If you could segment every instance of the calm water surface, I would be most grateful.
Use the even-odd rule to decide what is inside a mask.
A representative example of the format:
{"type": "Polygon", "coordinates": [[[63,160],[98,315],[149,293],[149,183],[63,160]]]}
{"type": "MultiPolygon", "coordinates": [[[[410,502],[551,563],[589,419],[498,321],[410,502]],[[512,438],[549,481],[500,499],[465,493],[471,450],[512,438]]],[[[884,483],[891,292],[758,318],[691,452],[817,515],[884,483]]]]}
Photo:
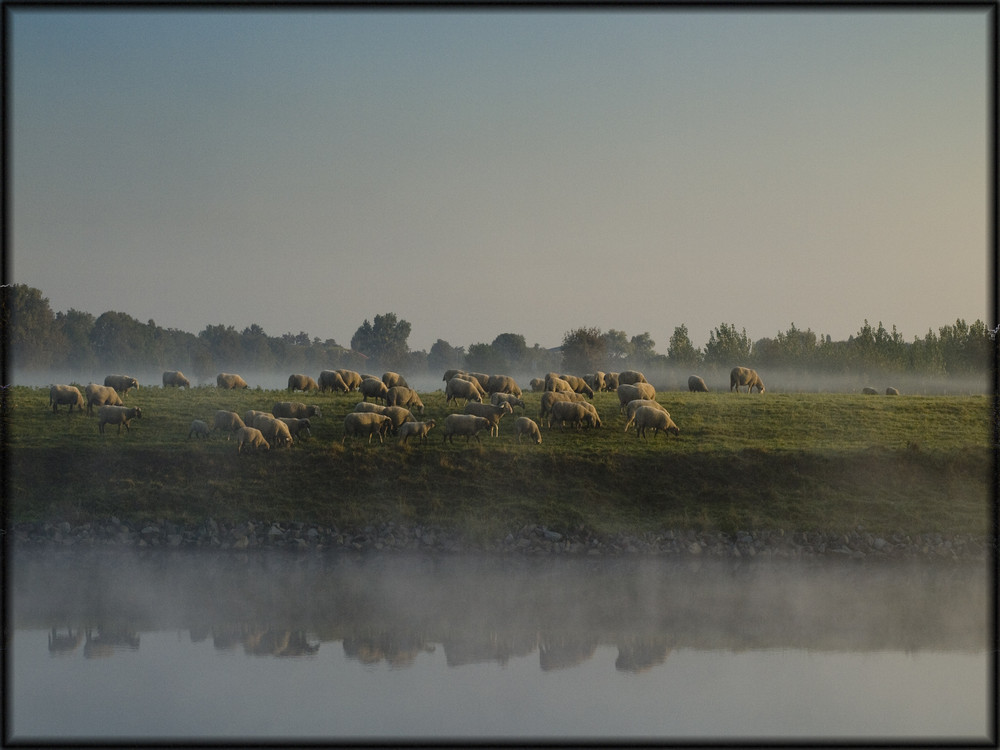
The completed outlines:
{"type": "Polygon", "coordinates": [[[531,740],[836,739],[898,739],[989,740],[993,717],[990,578],[985,566],[964,564],[746,563],[652,559],[524,559],[410,556],[371,557],[153,553],[58,550],[14,553],[9,560],[8,739],[26,741],[349,739],[531,740]]]}

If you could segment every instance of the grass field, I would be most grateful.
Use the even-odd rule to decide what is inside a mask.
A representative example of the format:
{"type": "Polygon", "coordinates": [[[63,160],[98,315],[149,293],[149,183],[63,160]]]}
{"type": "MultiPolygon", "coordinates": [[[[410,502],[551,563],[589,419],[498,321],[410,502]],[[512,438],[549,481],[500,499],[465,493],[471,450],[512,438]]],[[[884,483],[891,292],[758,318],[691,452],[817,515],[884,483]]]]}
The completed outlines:
{"type": "MultiPolygon", "coordinates": [[[[866,396],[846,394],[754,394],[662,392],[657,395],[681,430],[680,436],[636,437],[634,430],[624,434],[615,393],[598,393],[594,400],[604,424],[602,429],[543,429],[543,444],[517,444],[509,415],[500,422],[500,437],[443,444],[440,427],[433,429],[427,444],[341,442],[343,417],[361,397],[357,394],[289,394],[285,391],[145,388],[129,394],[125,403],[143,408],[130,433],[98,435],[96,415],[51,413],[47,389],[15,386],[6,395],[7,510],[9,521],[120,519],[308,521],[337,526],[416,521],[460,528],[472,538],[495,538],[527,523],[545,524],[552,528],[638,533],[663,529],[845,531],[861,526],[872,532],[988,534],[991,530],[993,466],[990,445],[991,398],[984,396],[866,396]],[[313,420],[312,436],[289,448],[258,455],[237,455],[235,443],[216,433],[209,441],[187,440],[191,419],[211,420],[215,410],[268,410],[279,399],[318,404],[324,416],[313,420]]],[[[439,392],[422,393],[427,419],[460,410],[439,392]]],[[[526,414],[537,420],[540,393],[525,393],[526,414]]]]}

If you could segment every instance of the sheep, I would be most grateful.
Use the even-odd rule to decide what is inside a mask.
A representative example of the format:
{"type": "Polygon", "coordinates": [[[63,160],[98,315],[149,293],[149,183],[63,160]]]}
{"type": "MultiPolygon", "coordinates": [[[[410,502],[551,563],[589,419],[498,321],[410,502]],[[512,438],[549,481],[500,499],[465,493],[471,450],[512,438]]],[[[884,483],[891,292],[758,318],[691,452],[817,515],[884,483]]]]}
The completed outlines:
{"type": "Polygon", "coordinates": [[[730,377],[730,390],[735,390],[739,393],[742,386],[747,386],[747,393],[751,393],[754,387],[758,388],[759,393],[764,393],[765,389],[764,385],[760,377],[756,371],[750,368],[742,367],[734,367],[731,372],[730,377]]]}
{"type": "Polygon", "coordinates": [[[620,412],[624,412],[626,405],[633,400],[640,399],[655,400],[655,389],[650,383],[636,383],[634,384],[620,384],[618,388],[618,394],[620,406],[620,412]]]}
{"type": "Polygon", "coordinates": [[[666,408],[653,399],[636,399],[626,404],[625,411],[625,415],[627,419],[624,430],[626,433],[634,423],[635,413],[640,407],[647,406],[662,410],[666,412],[666,408]]]}
{"type": "Polygon", "coordinates": [[[286,424],[279,419],[270,415],[263,414],[255,417],[252,426],[260,431],[269,444],[278,447],[292,445],[292,437],[287,424],[286,424]]]}
{"type": "Polygon", "coordinates": [[[579,394],[572,392],[561,392],[547,391],[541,395],[539,418],[544,419],[551,409],[552,404],[557,401],[582,401],[586,398],[583,394],[579,394]]]}
{"type": "Polygon", "coordinates": [[[398,434],[402,443],[406,443],[410,437],[418,438],[420,442],[426,442],[428,433],[436,424],[436,420],[432,419],[424,422],[407,422],[400,425],[398,429],[398,434]]]}
{"type": "Polygon", "coordinates": [[[485,429],[490,429],[490,421],[482,417],[470,414],[450,414],[445,419],[443,426],[443,442],[453,442],[454,435],[465,435],[468,443],[471,437],[476,437],[477,442],[481,442],[478,433],[485,429]]]}
{"type": "MultiPolygon", "coordinates": [[[[900,395],[899,390],[894,387],[887,387],[885,393],[887,395],[892,396],[896,396],[900,395]]],[[[761,390],[763,391],[763,387],[761,390]]]]}
{"type": "Polygon", "coordinates": [[[304,374],[291,374],[288,379],[287,389],[289,392],[297,390],[306,391],[318,390],[319,386],[315,380],[309,376],[304,374]]]}
{"type": "Polygon", "coordinates": [[[490,377],[488,374],[476,372],[463,373],[467,378],[473,380],[478,383],[481,391],[481,395],[486,395],[486,388],[490,377]]]}
{"type": "Polygon", "coordinates": [[[387,416],[370,412],[350,412],[344,418],[344,435],[342,439],[343,444],[348,436],[367,436],[370,445],[372,435],[377,435],[380,443],[384,442],[383,437],[391,427],[391,419],[387,416]]]}
{"type": "Polygon", "coordinates": [[[238,374],[222,373],[217,374],[217,387],[227,389],[247,389],[249,387],[245,380],[238,374]]]}
{"type": "Polygon", "coordinates": [[[382,414],[388,406],[363,401],[357,403],[353,411],[358,412],[375,413],[382,414]]]}
{"type": "Polygon", "coordinates": [[[407,386],[397,385],[389,388],[386,397],[386,404],[389,406],[400,406],[409,408],[423,415],[424,406],[417,392],[407,386]]]}
{"type": "Polygon", "coordinates": [[[519,417],[514,424],[514,430],[519,443],[520,443],[523,436],[527,436],[537,444],[541,444],[542,438],[538,424],[528,417],[519,417]]]}
{"type": "Polygon", "coordinates": [[[549,413],[548,425],[551,429],[553,421],[559,423],[562,428],[567,421],[578,428],[583,425],[601,428],[602,424],[596,411],[593,406],[584,402],[564,401],[555,401],[549,413]]]}
{"type": "Polygon", "coordinates": [[[88,416],[93,414],[93,406],[110,405],[124,405],[116,390],[109,386],[101,386],[90,382],[85,389],[85,398],[88,416]]]}
{"type": "Polygon", "coordinates": [[[688,388],[690,392],[708,392],[709,390],[703,378],[692,374],[688,379],[688,388]]]}
{"type": "Polygon", "coordinates": [[[108,375],[104,381],[104,386],[111,387],[115,390],[124,398],[129,390],[134,388],[138,391],[139,387],[137,379],[131,376],[121,375],[108,375]]]}
{"type": "Polygon", "coordinates": [[[130,422],[133,419],[142,417],[141,407],[128,407],[113,405],[104,405],[99,408],[98,413],[98,425],[100,434],[104,435],[104,425],[109,424],[118,425],[118,433],[120,436],[122,424],[126,427],[126,432],[130,432],[130,422]]]}
{"type": "Polygon", "coordinates": [[[415,418],[411,412],[404,407],[398,406],[387,406],[382,413],[390,419],[391,423],[391,431],[395,434],[403,423],[415,421],[415,418]]]}
{"type": "Polygon", "coordinates": [[[78,411],[82,411],[84,407],[84,398],[79,389],[74,386],[66,385],[52,385],[50,388],[50,399],[49,403],[52,407],[53,413],[57,412],[59,405],[65,404],[69,406],[69,413],[72,413],[74,405],[78,408],[78,411]]]}
{"type": "Polygon", "coordinates": [[[472,385],[481,398],[485,398],[487,394],[485,389],[480,381],[472,373],[459,372],[452,380],[463,380],[472,384],[472,385]]]}
{"type": "Polygon", "coordinates": [[[270,445],[264,437],[260,430],[252,427],[242,426],[236,433],[237,453],[242,454],[245,448],[250,452],[256,452],[260,450],[270,450],[270,445]]]}
{"type": "Polygon", "coordinates": [[[309,418],[297,418],[281,417],[277,419],[286,425],[293,439],[302,435],[311,437],[311,423],[309,418]]]}
{"type": "Polygon", "coordinates": [[[335,391],[348,392],[350,389],[337,371],[324,370],[320,372],[317,385],[320,392],[335,391]]]}
{"type": "Polygon", "coordinates": [[[625,384],[647,383],[647,380],[642,372],[634,370],[627,370],[619,373],[618,378],[618,382],[619,386],[625,384]]]}
{"type": "Polygon", "coordinates": [[[397,386],[409,387],[407,382],[403,376],[398,373],[390,371],[382,373],[381,379],[388,389],[397,386]]]}
{"type": "Polygon", "coordinates": [[[190,388],[190,381],[179,371],[163,371],[162,378],[163,387],[185,387],[190,388]]]}
{"type": "Polygon", "coordinates": [[[563,374],[558,377],[567,382],[574,392],[583,394],[592,400],[594,395],[594,390],[583,378],[569,374],[563,374]]]}
{"type": "Polygon", "coordinates": [[[318,418],[322,417],[320,407],[313,405],[307,405],[301,402],[296,402],[284,401],[282,402],[276,402],[272,408],[271,412],[274,417],[283,417],[306,418],[314,417],[318,418]]]}
{"type": "Polygon", "coordinates": [[[379,379],[368,377],[362,380],[359,390],[363,396],[363,400],[367,401],[368,397],[372,397],[376,401],[380,400],[385,402],[387,396],[388,390],[387,386],[379,379]]]}
{"type": "Polygon", "coordinates": [[[490,436],[499,436],[499,420],[506,414],[512,413],[512,408],[509,404],[505,403],[498,405],[475,403],[467,403],[465,409],[465,413],[486,418],[490,423],[490,436]]]}
{"type": "Polygon", "coordinates": [[[192,421],[189,429],[188,438],[189,439],[194,435],[202,437],[207,439],[209,437],[210,431],[207,423],[202,420],[196,419],[192,421]]]}
{"type": "Polygon", "coordinates": [[[502,393],[499,392],[491,394],[490,403],[494,405],[498,405],[501,403],[508,403],[512,408],[518,406],[524,409],[525,407],[525,403],[521,398],[508,393],[502,393]]]}
{"type": "Polygon", "coordinates": [[[540,378],[532,378],[529,382],[529,386],[533,392],[541,392],[545,390],[545,383],[544,379],[540,378]]]}
{"type": "Polygon", "coordinates": [[[874,388],[870,387],[864,387],[861,392],[866,395],[877,395],[878,391],[874,388]]]}
{"type": "Polygon", "coordinates": [[[557,376],[551,377],[547,376],[545,380],[545,391],[564,392],[570,393],[575,392],[569,382],[562,378],[557,376]]]}
{"type": "Polygon", "coordinates": [[[605,373],[601,371],[590,374],[583,375],[583,380],[593,391],[598,392],[605,390],[605,373]]]}
{"type": "Polygon", "coordinates": [[[619,373],[612,372],[612,373],[605,373],[605,390],[611,392],[617,391],[619,384],[619,373]]]}
{"type": "Polygon", "coordinates": [[[635,421],[637,433],[637,438],[645,437],[645,432],[647,428],[653,428],[654,438],[660,431],[673,433],[675,436],[680,434],[679,429],[673,421],[668,413],[664,410],[649,406],[642,406],[637,409],[635,413],[635,421]]]}
{"type": "Polygon", "coordinates": [[[488,380],[485,389],[488,394],[500,393],[509,394],[519,398],[523,393],[513,377],[506,375],[491,375],[488,380]]]}
{"type": "Polygon", "coordinates": [[[245,425],[252,426],[255,418],[260,415],[273,416],[271,413],[252,409],[247,411],[242,415],[242,419],[245,425]]]}
{"type": "Polygon", "coordinates": [[[477,387],[471,382],[457,376],[452,378],[447,382],[446,389],[446,404],[455,399],[461,398],[466,400],[466,402],[471,401],[482,402],[482,398],[477,387]]]}
{"type": "Polygon", "coordinates": [[[345,369],[339,369],[335,371],[341,378],[347,387],[349,391],[358,390],[360,387],[363,378],[361,374],[353,370],[345,369]]]}
{"type": "Polygon", "coordinates": [[[237,413],[224,410],[217,410],[214,416],[213,423],[213,430],[223,430],[227,432],[227,441],[231,438],[231,434],[247,426],[237,413]]]}
{"type": "Polygon", "coordinates": [[[459,374],[466,372],[459,369],[449,369],[445,371],[442,380],[445,382],[449,381],[450,379],[459,374]]]}

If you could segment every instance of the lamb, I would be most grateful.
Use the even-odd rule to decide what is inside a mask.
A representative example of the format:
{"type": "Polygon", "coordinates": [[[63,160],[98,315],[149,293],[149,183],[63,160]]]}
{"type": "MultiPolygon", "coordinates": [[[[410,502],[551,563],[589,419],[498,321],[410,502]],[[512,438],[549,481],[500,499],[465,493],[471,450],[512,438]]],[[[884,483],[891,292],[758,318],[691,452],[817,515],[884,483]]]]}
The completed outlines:
{"type": "Polygon", "coordinates": [[[380,400],[384,402],[386,401],[388,390],[387,386],[379,379],[369,377],[362,380],[359,390],[362,394],[365,401],[370,397],[377,401],[380,400]]]}
{"type": "Polygon", "coordinates": [[[477,442],[481,442],[478,433],[485,429],[490,429],[490,423],[488,419],[470,414],[450,414],[445,419],[443,427],[443,442],[453,442],[454,435],[465,435],[468,443],[471,437],[476,437],[477,442]]]}
{"type": "Polygon", "coordinates": [[[640,407],[647,406],[665,411],[667,410],[654,399],[636,399],[628,403],[625,408],[625,414],[627,418],[624,430],[626,433],[635,421],[635,413],[640,407]]]}
{"type": "Polygon", "coordinates": [[[124,398],[128,391],[133,388],[139,390],[139,385],[137,379],[131,376],[119,375],[108,375],[104,381],[104,386],[111,387],[115,390],[124,398]]]}
{"type": "Polygon", "coordinates": [[[73,407],[76,406],[80,412],[84,407],[84,398],[79,389],[74,386],[66,385],[52,385],[50,388],[50,399],[49,403],[52,407],[53,413],[57,412],[59,405],[65,404],[69,406],[69,413],[72,413],[73,407]]]}
{"type": "Polygon", "coordinates": [[[525,403],[521,398],[508,393],[502,393],[498,392],[491,395],[490,403],[494,405],[498,405],[501,403],[508,403],[512,408],[518,406],[524,409],[525,407],[525,403]]]}
{"type": "Polygon", "coordinates": [[[237,413],[224,410],[217,410],[214,416],[213,425],[213,430],[223,430],[227,432],[227,441],[231,438],[231,434],[247,426],[237,413]]]}
{"type": "Polygon", "coordinates": [[[630,370],[619,372],[618,379],[618,385],[629,384],[644,383],[648,382],[642,371],[630,370]]]}
{"type": "Polygon", "coordinates": [[[500,393],[512,395],[519,398],[523,393],[513,377],[506,375],[491,375],[488,379],[485,389],[488,394],[500,393]]]}
{"type": "Polygon", "coordinates": [[[217,374],[217,387],[227,389],[247,389],[249,387],[245,380],[238,374],[222,373],[217,374]]]}
{"type": "Polygon", "coordinates": [[[636,383],[630,384],[619,385],[618,390],[618,394],[620,406],[620,412],[624,412],[626,405],[633,400],[640,399],[655,400],[655,388],[648,383],[636,383]]]}
{"type": "Polygon", "coordinates": [[[318,390],[319,386],[315,380],[309,376],[304,374],[291,374],[288,379],[287,390],[291,392],[295,390],[305,391],[318,390]]]}
{"type": "Polygon", "coordinates": [[[350,412],[344,418],[344,435],[342,439],[343,444],[348,436],[368,437],[368,442],[370,445],[372,435],[377,435],[380,443],[384,442],[383,437],[391,427],[391,419],[387,416],[370,412],[350,412]]]}
{"type": "Polygon", "coordinates": [[[660,432],[669,432],[679,436],[679,429],[666,411],[649,406],[642,406],[637,409],[635,415],[635,421],[637,433],[637,438],[644,437],[646,429],[653,428],[654,437],[660,432]]]}
{"type": "Polygon", "coordinates": [[[388,406],[363,401],[357,403],[353,411],[358,412],[373,413],[382,414],[388,406]]]}
{"type": "Polygon", "coordinates": [[[128,407],[113,405],[104,405],[99,408],[98,413],[98,425],[100,434],[104,435],[104,426],[107,424],[117,425],[119,436],[121,433],[121,426],[125,426],[126,432],[130,432],[130,424],[131,420],[142,416],[141,408],[137,407],[128,407]]]}
{"type": "Polygon", "coordinates": [[[424,422],[407,422],[400,425],[398,429],[398,434],[402,443],[406,443],[410,437],[418,438],[421,443],[426,442],[428,433],[436,424],[436,420],[432,419],[424,422]]]}
{"type": "Polygon", "coordinates": [[[209,437],[210,431],[207,423],[202,420],[195,419],[191,423],[189,430],[188,439],[189,439],[194,435],[202,437],[207,439],[209,437]]]}
{"type": "Polygon", "coordinates": [[[398,373],[390,371],[383,373],[381,377],[382,382],[390,389],[396,386],[408,387],[408,384],[403,376],[398,373]]]}
{"type": "Polygon", "coordinates": [[[415,421],[415,418],[411,412],[404,407],[398,406],[387,406],[382,413],[390,419],[391,423],[391,430],[394,434],[403,423],[415,421]]]}
{"type": "Polygon", "coordinates": [[[506,414],[512,413],[512,409],[510,405],[506,403],[498,405],[475,403],[467,403],[465,409],[465,413],[486,418],[490,423],[490,436],[499,436],[499,420],[506,414]]]}
{"type": "Polygon", "coordinates": [[[269,444],[279,447],[284,446],[290,446],[292,443],[292,437],[287,424],[276,418],[270,415],[263,414],[255,417],[252,426],[260,431],[269,444]]]}
{"type": "MultiPolygon", "coordinates": [[[[885,395],[896,396],[900,395],[899,390],[894,387],[886,387],[885,395]]],[[[763,387],[761,390],[763,391],[763,387]]]]}
{"type": "Polygon", "coordinates": [[[446,404],[456,399],[461,398],[470,401],[482,402],[482,398],[477,387],[471,382],[457,376],[452,378],[447,382],[446,389],[446,404]]]}
{"type": "Polygon", "coordinates": [[[874,388],[870,387],[864,387],[861,392],[866,395],[877,395],[878,391],[874,388]]]}
{"type": "Polygon", "coordinates": [[[386,397],[386,404],[389,406],[400,406],[409,408],[423,415],[424,406],[417,392],[407,386],[398,385],[389,388],[386,397]]]}
{"type": "Polygon", "coordinates": [[[185,387],[190,388],[190,381],[179,371],[163,371],[162,378],[163,387],[185,387]]]}
{"type": "Polygon", "coordinates": [[[335,371],[341,378],[349,391],[358,390],[360,387],[363,378],[361,374],[353,370],[345,369],[339,369],[335,371]]]}
{"type": "Polygon", "coordinates": [[[547,391],[541,395],[539,418],[544,419],[551,409],[552,404],[558,401],[584,401],[585,395],[571,392],[561,392],[547,391]]]}
{"type": "Polygon", "coordinates": [[[598,427],[602,426],[599,416],[593,406],[584,402],[564,401],[555,401],[549,413],[548,427],[552,426],[553,421],[559,423],[561,428],[568,422],[578,428],[583,425],[598,427]]]}
{"type": "Polygon", "coordinates": [[[688,379],[688,387],[690,392],[708,392],[709,390],[704,380],[700,376],[691,375],[688,379]]]}
{"type": "Polygon", "coordinates": [[[319,407],[314,405],[307,405],[301,402],[295,402],[285,401],[275,403],[271,412],[274,417],[283,417],[306,418],[312,417],[321,418],[321,411],[319,407]]]}
{"type": "Polygon", "coordinates": [[[760,394],[766,390],[760,377],[756,371],[752,369],[744,367],[736,367],[732,369],[730,376],[730,390],[735,390],[739,393],[742,386],[747,386],[747,393],[751,393],[754,387],[758,388],[760,394]]]}
{"type": "Polygon", "coordinates": [[[527,417],[519,417],[514,424],[514,430],[519,443],[520,443],[523,436],[527,436],[537,444],[541,444],[542,438],[539,426],[531,419],[527,417]]]}
{"type": "Polygon", "coordinates": [[[533,392],[541,392],[545,390],[545,383],[544,379],[540,378],[532,378],[529,382],[529,386],[533,392]]]}
{"type": "Polygon", "coordinates": [[[266,451],[270,449],[270,445],[264,437],[260,430],[250,427],[243,426],[237,432],[236,438],[237,446],[237,453],[242,454],[245,448],[249,452],[256,452],[262,449],[266,451]]]}
{"type": "Polygon", "coordinates": [[[116,390],[109,386],[101,386],[90,382],[85,389],[85,398],[88,416],[93,414],[93,406],[110,405],[124,405],[116,390]]]}
{"type": "Polygon", "coordinates": [[[311,437],[311,421],[307,418],[296,418],[282,417],[278,420],[286,425],[293,439],[303,435],[311,437]]]}
{"type": "Polygon", "coordinates": [[[583,378],[569,374],[563,374],[558,377],[567,382],[574,392],[583,394],[588,398],[593,399],[594,394],[594,390],[583,378]]]}

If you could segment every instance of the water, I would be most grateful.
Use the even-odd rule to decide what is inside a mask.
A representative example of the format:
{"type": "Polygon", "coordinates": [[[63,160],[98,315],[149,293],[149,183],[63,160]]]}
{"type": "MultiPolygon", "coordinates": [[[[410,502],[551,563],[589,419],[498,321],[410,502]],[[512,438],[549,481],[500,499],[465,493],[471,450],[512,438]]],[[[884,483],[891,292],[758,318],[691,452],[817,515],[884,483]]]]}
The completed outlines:
{"type": "Polygon", "coordinates": [[[294,739],[585,740],[906,739],[986,740],[992,724],[989,583],[985,565],[747,563],[642,559],[522,559],[410,556],[369,557],[60,551],[16,553],[10,561],[9,739],[101,741],[294,739]]]}

